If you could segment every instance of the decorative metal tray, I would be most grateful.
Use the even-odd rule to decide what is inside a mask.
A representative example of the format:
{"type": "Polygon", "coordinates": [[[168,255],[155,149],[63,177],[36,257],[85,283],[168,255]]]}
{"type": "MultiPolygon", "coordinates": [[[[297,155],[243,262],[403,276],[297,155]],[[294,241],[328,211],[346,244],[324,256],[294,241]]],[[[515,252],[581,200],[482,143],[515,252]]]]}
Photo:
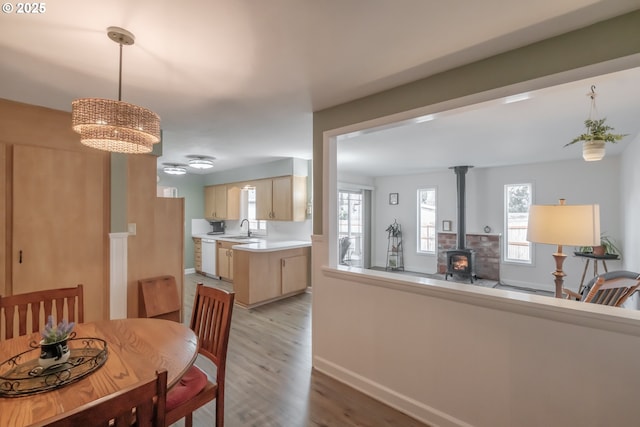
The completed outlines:
{"type": "Polygon", "coordinates": [[[40,353],[40,346],[32,344],[33,348],[14,356],[0,364],[0,397],[17,397],[45,392],[74,382],[94,372],[106,362],[108,354],[107,344],[103,339],[87,337],[83,338],[72,338],[67,341],[70,349],[70,356],[66,362],[45,368],[40,366],[38,360],[40,353]]]}

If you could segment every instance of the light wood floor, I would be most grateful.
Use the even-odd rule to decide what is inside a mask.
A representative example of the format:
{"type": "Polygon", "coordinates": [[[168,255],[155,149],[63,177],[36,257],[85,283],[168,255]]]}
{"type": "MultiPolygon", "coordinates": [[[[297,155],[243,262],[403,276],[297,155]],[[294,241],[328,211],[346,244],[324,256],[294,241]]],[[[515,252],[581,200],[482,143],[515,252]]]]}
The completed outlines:
{"type": "MultiPolygon", "coordinates": [[[[316,371],[311,369],[311,293],[306,293],[249,310],[236,306],[234,310],[228,351],[225,414],[225,427],[303,427],[307,426],[338,427],[360,426],[375,427],[425,427],[421,423],[359,392],[316,371]]],[[[202,282],[206,285],[231,290],[232,285],[196,274],[185,275],[185,324],[190,317],[196,282],[202,282]]],[[[194,412],[194,426],[214,426],[214,402],[194,412]]],[[[196,364],[211,374],[215,373],[215,367],[200,355],[196,364]]],[[[184,425],[182,420],[174,426],[184,425]]]]}

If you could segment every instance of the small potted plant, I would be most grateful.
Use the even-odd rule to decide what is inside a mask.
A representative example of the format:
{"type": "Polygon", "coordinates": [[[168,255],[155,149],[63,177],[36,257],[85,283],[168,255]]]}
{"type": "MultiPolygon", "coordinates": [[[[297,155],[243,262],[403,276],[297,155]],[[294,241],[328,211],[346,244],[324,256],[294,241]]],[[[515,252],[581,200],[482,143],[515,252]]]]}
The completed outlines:
{"type": "Polygon", "coordinates": [[[606,124],[606,118],[592,120],[592,119],[585,120],[585,125],[587,129],[586,133],[581,134],[565,145],[565,147],[579,142],[583,142],[583,157],[586,161],[599,160],[604,157],[605,149],[605,143],[616,143],[628,134],[616,134],[609,132],[614,130],[614,128],[606,124]]]}
{"type": "Polygon", "coordinates": [[[49,315],[47,323],[44,329],[41,333],[42,337],[40,344],[41,353],[39,359],[39,365],[46,369],[54,365],[62,364],[66,362],[70,355],[70,350],[68,346],[67,340],[75,336],[75,332],[71,332],[76,324],[74,322],[68,323],[65,319],[56,326],[53,324],[53,316],[49,315]]]}
{"type": "Polygon", "coordinates": [[[591,253],[597,256],[612,255],[616,255],[621,256],[621,252],[614,242],[612,238],[602,233],[599,246],[589,246],[580,248],[580,252],[587,253],[591,253]]]}

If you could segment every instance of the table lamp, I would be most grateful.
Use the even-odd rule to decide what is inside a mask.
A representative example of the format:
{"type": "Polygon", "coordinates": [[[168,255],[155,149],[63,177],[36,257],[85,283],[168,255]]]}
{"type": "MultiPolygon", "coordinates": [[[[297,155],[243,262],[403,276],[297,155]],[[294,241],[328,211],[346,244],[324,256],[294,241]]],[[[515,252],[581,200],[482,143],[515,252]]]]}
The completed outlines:
{"type": "Polygon", "coordinates": [[[565,199],[560,199],[559,205],[530,205],[527,236],[527,241],[534,243],[550,244],[557,245],[557,252],[553,254],[556,264],[556,269],[552,274],[555,278],[555,298],[561,298],[564,278],[565,274],[562,269],[563,262],[567,255],[562,252],[563,245],[578,246],[596,246],[600,244],[600,226],[599,205],[565,205],[565,199]]]}

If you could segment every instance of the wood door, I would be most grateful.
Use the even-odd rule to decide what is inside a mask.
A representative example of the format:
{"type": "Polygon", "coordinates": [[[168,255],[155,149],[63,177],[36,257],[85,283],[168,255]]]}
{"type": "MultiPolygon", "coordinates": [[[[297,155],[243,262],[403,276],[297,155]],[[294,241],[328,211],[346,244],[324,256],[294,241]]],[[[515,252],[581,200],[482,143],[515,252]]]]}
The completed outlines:
{"type": "Polygon", "coordinates": [[[300,255],[298,256],[294,256],[283,258],[281,259],[282,277],[282,295],[293,292],[302,290],[307,287],[308,267],[308,257],[305,255],[300,255]]]}
{"type": "Polygon", "coordinates": [[[0,295],[11,295],[11,290],[10,269],[7,261],[9,260],[8,253],[10,253],[9,238],[7,231],[8,226],[7,222],[8,218],[7,209],[7,181],[8,177],[6,173],[9,160],[8,157],[8,149],[6,144],[0,142],[0,246],[2,255],[0,255],[0,284],[0,295]]]}
{"type": "Polygon", "coordinates": [[[272,178],[273,189],[272,194],[272,210],[273,212],[272,219],[288,221],[293,220],[292,211],[293,213],[292,196],[292,177],[290,176],[272,178]]]}
{"type": "Polygon", "coordinates": [[[264,179],[253,182],[256,190],[256,219],[261,220],[268,220],[272,219],[272,179],[264,179]]]}
{"type": "Polygon", "coordinates": [[[12,294],[84,284],[85,321],[102,320],[105,316],[107,289],[106,283],[107,241],[105,226],[108,222],[106,217],[107,205],[105,194],[108,190],[106,175],[107,162],[102,155],[18,145],[13,147],[12,202],[13,217],[11,262],[12,266],[12,294]]]}

